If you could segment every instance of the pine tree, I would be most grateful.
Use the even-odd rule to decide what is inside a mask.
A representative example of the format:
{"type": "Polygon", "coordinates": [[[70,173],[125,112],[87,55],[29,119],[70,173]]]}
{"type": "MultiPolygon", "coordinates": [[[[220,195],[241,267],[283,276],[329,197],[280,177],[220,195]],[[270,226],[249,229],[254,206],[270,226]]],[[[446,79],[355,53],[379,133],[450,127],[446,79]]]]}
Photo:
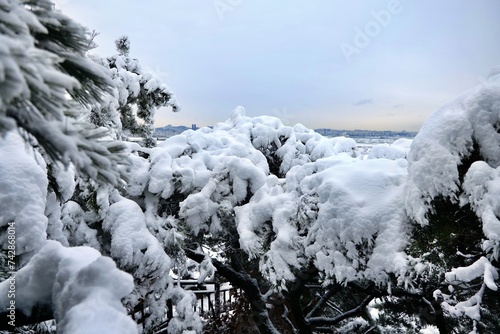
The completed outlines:
{"type": "Polygon", "coordinates": [[[426,297],[434,306],[437,324],[442,333],[454,331],[467,332],[473,329],[486,332],[500,331],[498,292],[499,249],[500,205],[496,184],[499,180],[498,169],[500,165],[499,137],[500,71],[496,67],[484,84],[448,103],[431,116],[413,142],[409,157],[409,188],[406,206],[413,223],[412,241],[408,249],[409,254],[416,258],[420,271],[416,278],[420,285],[425,287],[426,297]],[[433,130],[439,125],[440,131],[433,130]]]}
{"type": "MultiPolygon", "coordinates": [[[[0,0],[0,150],[2,158],[0,162],[0,237],[2,250],[7,252],[7,270],[15,273],[16,290],[15,309],[15,320],[8,324],[1,322],[2,329],[55,318],[60,333],[69,333],[76,327],[83,331],[92,332],[94,326],[110,327],[104,320],[115,319],[108,332],[127,333],[135,332],[135,324],[126,314],[120,300],[133,290],[132,277],[117,268],[112,259],[102,256],[97,250],[86,247],[69,248],[60,223],[58,197],[67,198],[71,195],[71,182],[62,184],[61,173],[52,173],[54,168],[72,175],[73,168],[81,175],[100,183],[119,185],[123,180],[118,168],[123,162],[124,145],[106,139],[108,130],[97,129],[91,124],[79,121],[77,111],[99,101],[102,94],[109,92],[113,83],[107,72],[85,57],[89,42],[85,29],[61,13],[54,11],[51,2],[44,0],[34,1],[0,0]],[[94,315],[94,322],[82,321],[81,314],[94,315]]],[[[0,282],[0,302],[2,306],[2,318],[7,319],[6,309],[13,306],[13,297],[9,297],[14,277],[0,282]]]]}
{"type": "Polygon", "coordinates": [[[117,54],[106,59],[94,57],[95,61],[108,67],[116,87],[114,94],[107,96],[106,102],[93,107],[90,114],[90,119],[95,125],[111,128],[116,134],[116,138],[126,138],[130,136],[143,137],[143,146],[152,147],[156,145],[153,135],[154,131],[154,117],[158,108],[165,107],[171,107],[174,112],[179,110],[172,92],[159,78],[152,73],[142,69],[138,60],[130,57],[130,42],[128,36],[121,36],[115,43],[117,50],[117,54]]]}
{"type": "Polygon", "coordinates": [[[107,132],[77,121],[75,117],[76,104],[90,105],[100,101],[102,93],[109,92],[113,84],[109,77],[102,68],[92,63],[85,55],[89,41],[86,35],[86,30],[62,14],[53,10],[51,1],[41,0],[21,2],[5,1],[1,3],[5,18],[26,15],[23,19],[4,21],[0,28],[5,56],[1,58],[3,75],[0,84],[0,135],[9,131],[21,129],[24,136],[35,139],[49,159],[67,164],[71,161],[83,173],[93,178],[104,180],[117,184],[120,179],[115,166],[121,159],[118,155],[123,148],[119,143],[100,140],[106,136],[107,132]],[[70,95],[73,99],[68,99],[66,94],[70,95]]]}

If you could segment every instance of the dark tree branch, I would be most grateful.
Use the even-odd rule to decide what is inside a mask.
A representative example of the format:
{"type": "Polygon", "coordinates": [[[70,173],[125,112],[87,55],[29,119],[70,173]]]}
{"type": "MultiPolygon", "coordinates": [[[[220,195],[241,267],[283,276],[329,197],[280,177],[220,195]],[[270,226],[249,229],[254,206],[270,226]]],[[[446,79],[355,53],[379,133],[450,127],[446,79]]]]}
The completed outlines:
{"type": "Polygon", "coordinates": [[[381,290],[377,288],[372,284],[366,287],[357,282],[353,281],[349,282],[348,286],[356,290],[360,291],[377,298],[389,296],[398,297],[406,297],[413,298],[419,300],[425,295],[422,293],[411,292],[403,289],[401,289],[393,286],[390,293],[385,290],[381,290]]]}
{"type": "Polygon", "coordinates": [[[298,334],[312,334],[311,328],[307,322],[306,322],[301,304],[301,299],[304,293],[305,283],[309,281],[311,277],[310,271],[302,271],[298,276],[291,289],[289,293],[287,293],[290,301],[291,312],[295,321],[295,323],[298,328],[298,334]]]}
{"type": "MultiPolygon", "coordinates": [[[[254,320],[261,334],[279,334],[279,333],[270,320],[265,301],[261,293],[256,280],[243,270],[238,272],[216,259],[211,259],[212,263],[217,270],[218,274],[224,277],[234,286],[243,290],[252,310],[254,320]]],[[[190,249],[185,249],[186,256],[195,261],[201,263],[207,255],[190,249]]]]}
{"type": "Polygon", "coordinates": [[[326,292],[321,298],[318,302],[305,317],[307,319],[311,318],[314,314],[316,312],[322,307],[323,307],[326,302],[332,297],[341,289],[341,285],[335,285],[326,292]]]}
{"type": "Polygon", "coordinates": [[[337,324],[341,321],[353,316],[363,313],[364,309],[370,303],[374,296],[370,295],[362,301],[359,305],[354,308],[335,317],[330,318],[326,317],[315,317],[307,319],[308,323],[312,325],[333,325],[337,324]]]}

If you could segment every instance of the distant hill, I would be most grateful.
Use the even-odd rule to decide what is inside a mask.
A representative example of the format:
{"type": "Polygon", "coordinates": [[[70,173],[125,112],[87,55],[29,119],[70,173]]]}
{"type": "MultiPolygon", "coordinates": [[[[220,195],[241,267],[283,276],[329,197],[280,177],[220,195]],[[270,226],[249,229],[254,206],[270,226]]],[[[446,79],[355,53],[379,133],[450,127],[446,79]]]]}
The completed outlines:
{"type": "Polygon", "coordinates": [[[154,136],[157,137],[163,137],[167,138],[181,133],[187,130],[192,129],[190,128],[192,127],[167,125],[163,127],[155,128],[154,136]]]}
{"type": "MultiPolygon", "coordinates": [[[[356,138],[412,138],[416,136],[417,132],[409,132],[404,130],[400,131],[387,131],[365,130],[340,130],[323,128],[313,130],[324,136],[329,137],[337,137],[342,136],[356,138]]],[[[160,138],[167,138],[181,133],[192,128],[185,126],[179,126],[167,125],[167,126],[156,128],[154,133],[155,137],[160,138]]]]}
{"type": "Polygon", "coordinates": [[[322,128],[320,129],[314,129],[314,131],[324,136],[331,137],[335,137],[342,136],[356,138],[392,138],[396,137],[401,138],[412,138],[416,136],[417,132],[409,132],[404,130],[398,131],[392,131],[384,130],[386,131],[368,130],[339,130],[322,128]]]}

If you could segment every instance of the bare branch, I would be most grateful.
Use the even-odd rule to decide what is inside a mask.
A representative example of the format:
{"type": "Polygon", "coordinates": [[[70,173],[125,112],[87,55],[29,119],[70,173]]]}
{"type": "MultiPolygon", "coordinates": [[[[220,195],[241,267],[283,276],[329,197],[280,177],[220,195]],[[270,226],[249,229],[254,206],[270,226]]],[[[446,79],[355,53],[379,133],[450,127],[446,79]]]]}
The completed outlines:
{"type": "Polygon", "coordinates": [[[323,295],[316,305],[312,308],[310,312],[305,316],[306,320],[312,317],[314,313],[320,309],[325,303],[339,291],[341,287],[340,285],[336,285],[327,291],[327,293],[323,295]]]}
{"type": "Polygon", "coordinates": [[[316,317],[310,318],[306,320],[309,324],[314,325],[332,325],[337,324],[341,321],[346,319],[352,316],[362,313],[364,308],[373,300],[374,296],[369,296],[363,300],[359,305],[352,309],[337,316],[332,318],[324,317],[316,317]]]}

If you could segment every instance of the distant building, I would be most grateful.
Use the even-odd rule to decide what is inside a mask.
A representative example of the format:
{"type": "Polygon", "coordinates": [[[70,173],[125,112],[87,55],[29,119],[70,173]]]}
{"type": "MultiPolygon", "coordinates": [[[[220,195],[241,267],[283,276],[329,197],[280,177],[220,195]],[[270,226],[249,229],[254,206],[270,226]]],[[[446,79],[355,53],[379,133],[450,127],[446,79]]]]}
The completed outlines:
{"type": "Polygon", "coordinates": [[[196,124],[192,124],[191,129],[193,130],[197,130],[197,125],[196,124]]]}

